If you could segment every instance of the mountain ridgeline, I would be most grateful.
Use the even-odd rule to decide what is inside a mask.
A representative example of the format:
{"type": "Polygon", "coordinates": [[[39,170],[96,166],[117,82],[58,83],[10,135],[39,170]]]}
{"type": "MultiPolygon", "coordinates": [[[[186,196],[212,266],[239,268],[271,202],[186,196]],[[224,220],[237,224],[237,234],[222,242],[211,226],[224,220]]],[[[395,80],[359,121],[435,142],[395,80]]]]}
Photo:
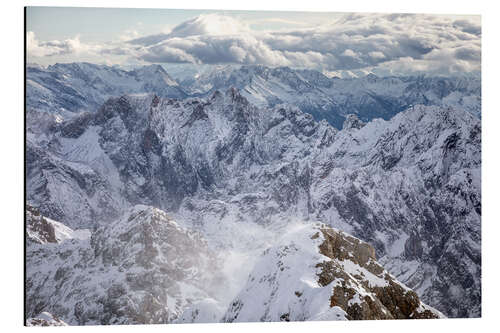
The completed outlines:
{"type": "Polygon", "coordinates": [[[94,111],[108,98],[124,94],[147,93],[154,93],[161,97],[182,99],[188,97],[207,97],[217,90],[224,91],[232,87],[239,89],[242,95],[253,104],[262,107],[273,107],[283,103],[295,105],[302,111],[311,114],[318,121],[324,119],[339,130],[348,114],[356,114],[362,121],[369,121],[376,118],[390,119],[396,114],[418,104],[427,105],[448,106],[466,111],[480,118],[481,111],[481,79],[470,77],[432,77],[420,76],[398,77],[381,77],[371,74],[364,77],[343,79],[334,77],[330,78],[315,70],[299,70],[286,67],[271,68],[259,65],[247,66],[214,66],[214,68],[202,70],[178,82],[169,75],[161,65],[152,65],[127,71],[119,68],[87,63],[71,63],[69,64],[58,64],[42,68],[38,66],[29,66],[27,70],[27,99],[28,109],[45,110],[67,117],[82,111],[94,111]]]}
{"type": "MultiPolygon", "coordinates": [[[[43,292],[57,276],[49,276],[47,280],[35,278],[40,270],[28,270],[29,292],[39,304],[30,309],[30,318],[47,311],[70,323],[111,323],[276,320],[416,318],[422,316],[476,317],[481,315],[481,152],[480,83],[472,79],[422,78],[388,78],[330,79],[318,72],[254,66],[227,69],[218,73],[202,73],[197,80],[177,83],[156,67],[128,72],[89,64],[59,65],[87,69],[88,80],[80,80],[69,74],[50,74],[55,68],[28,70],[28,88],[38,91],[27,100],[27,201],[41,215],[73,229],[91,229],[92,239],[65,241],[84,275],[97,270],[105,256],[107,261],[99,276],[117,275],[119,295],[113,298],[112,284],[79,302],[79,317],[73,317],[77,299],[59,307],[43,292]],[[212,279],[215,273],[202,268],[183,282],[169,265],[168,248],[160,249],[162,242],[171,242],[162,229],[169,226],[146,222],[157,215],[159,220],[175,220],[182,235],[194,230],[204,238],[195,245],[215,263],[218,252],[243,253],[249,272],[236,287],[234,294],[221,300],[199,283],[200,279],[212,279]],[[254,299],[245,290],[262,289],[260,276],[284,277],[280,268],[285,262],[296,282],[316,271],[325,271],[320,297],[325,303],[313,303],[313,292],[297,283],[297,294],[283,294],[283,302],[275,304],[263,294],[254,299]],[[377,256],[370,257],[376,265],[358,258],[351,264],[342,263],[345,255],[319,247],[322,240],[336,237],[339,229],[369,244],[377,256]],[[156,276],[170,276],[165,297],[160,299],[151,285],[134,286],[122,272],[135,265],[154,267],[156,276]],[[150,251],[147,259],[128,244],[135,222],[155,233],[131,239],[150,251]],[[82,81],[94,82],[93,74],[111,87],[106,94],[99,93],[103,83],[81,87],[82,81]],[[130,263],[113,248],[128,248],[136,263],[130,263]],[[311,258],[310,266],[293,267],[298,258],[311,258]],[[289,230],[299,221],[308,225],[303,233],[289,230]],[[257,319],[254,304],[270,305],[257,319]],[[351,294],[349,299],[336,298],[335,287],[351,294]],[[98,300],[107,310],[101,314],[90,304],[98,300]],[[144,304],[147,317],[135,312],[138,304],[144,304]],[[162,80],[157,91],[153,84],[159,71],[162,80]],[[325,224],[320,231],[312,227],[318,220],[325,224]],[[176,307],[167,301],[169,296],[178,300],[176,307]],[[397,299],[407,305],[405,309],[393,302],[397,299]],[[130,305],[123,303],[134,292],[130,305]],[[392,286],[386,293],[377,288],[392,286]],[[101,70],[110,71],[104,80],[101,70]],[[310,239],[317,231],[321,237],[310,239]],[[388,292],[393,299],[383,299],[388,292]]],[[[42,268],[44,258],[59,258],[65,250],[36,243],[29,250],[42,268]]],[[[46,232],[33,239],[55,239],[42,220],[32,228],[46,232]]],[[[280,294],[286,281],[274,281],[265,287],[280,294]]],[[[78,284],[80,278],[67,272],[63,283],[78,284]]],[[[186,267],[208,266],[184,257],[186,267]]],[[[90,281],[80,287],[82,295],[93,288],[90,281]]],[[[224,262],[210,265],[227,273],[224,262]]],[[[70,298],[61,291],[58,300],[70,298]]]]}

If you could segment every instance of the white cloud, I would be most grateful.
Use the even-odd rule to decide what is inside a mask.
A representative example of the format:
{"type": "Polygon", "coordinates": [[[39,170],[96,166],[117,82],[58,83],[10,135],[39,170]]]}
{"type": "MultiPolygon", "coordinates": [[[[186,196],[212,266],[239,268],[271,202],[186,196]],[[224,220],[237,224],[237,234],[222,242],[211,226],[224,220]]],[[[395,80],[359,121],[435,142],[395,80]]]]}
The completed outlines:
{"type": "Polygon", "coordinates": [[[27,34],[27,51],[30,56],[40,57],[57,55],[73,53],[77,53],[81,51],[82,45],[77,35],[74,39],[67,39],[63,41],[56,41],[58,40],[43,42],[39,41],[33,31],[29,31],[27,34]]]}
{"type": "Polygon", "coordinates": [[[342,54],[343,56],[350,57],[354,58],[357,57],[356,51],[355,53],[354,51],[350,49],[346,49],[342,54]]]}
{"type": "Polygon", "coordinates": [[[385,57],[384,53],[379,51],[371,51],[373,52],[369,52],[368,55],[374,59],[384,59],[385,57]]]}
{"type": "MultiPolygon", "coordinates": [[[[29,33],[29,53],[40,57],[60,54],[97,53],[126,58],[132,61],[167,63],[223,64],[227,63],[246,64],[261,64],[269,66],[285,66],[314,68],[326,71],[368,71],[389,72],[393,74],[404,74],[427,71],[443,74],[462,72],[479,71],[481,59],[481,28],[476,18],[455,20],[448,16],[414,14],[348,14],[335,21],[313,28],[266,31],[252,31],[248,25],[232,17],[218,14],[204,14],[184,22],[172,28],[170,32],[146,36],[125,42],[121,41],[98,46],[81,43],[77,37],[63,41],[41,42],[36,39],[33,33],[29,33]]],[[[128,33],[132,38],[136,33],[131,29],[128,33]]]]}
{"type": "Polygon", "coordinates": [[[98,44],[90,44],[81,42],[78,35],[73,38],[69,38],[64,40],[39,41],[33,31],[27,31],[27,54],[29,58],[35,58],[50,57],[66,55],[82,56],[89,55],[97,55],[105,49],[107,49],[103,46],[98,44]]]}
{"type": "Polygon", "coordinates": [[[214,14],[202,14],[195,18],[184,22],[173,28],[168,37],[183,37],[204,35],[205,36],[209,35],[214,36],[235,35],[248,32],[250,31],[249,27],[245,24],[229,16],[214,14]]]}

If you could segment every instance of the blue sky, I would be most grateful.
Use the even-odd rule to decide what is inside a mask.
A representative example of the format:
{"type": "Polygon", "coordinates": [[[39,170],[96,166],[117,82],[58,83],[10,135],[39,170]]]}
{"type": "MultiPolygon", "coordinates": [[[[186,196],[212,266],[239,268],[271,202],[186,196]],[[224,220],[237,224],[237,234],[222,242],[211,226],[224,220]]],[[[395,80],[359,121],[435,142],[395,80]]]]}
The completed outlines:
{"type": "Polygon", "coordinates": [[[317,69],[326,73],[347,72],[369,72],[394,75],[416,73],[450,74],[479,72],[481,60],[481,24],[479,16],[388,14],[362,14],[297,12],[189,10],[44,7],[29,7],[27,11],[28,62],[34,62],[45,65],[61,62],[86,61],[111,65],[138,66],[154,63],[167,64],[261,64],[269,66],[285,66],[317,69]]]}

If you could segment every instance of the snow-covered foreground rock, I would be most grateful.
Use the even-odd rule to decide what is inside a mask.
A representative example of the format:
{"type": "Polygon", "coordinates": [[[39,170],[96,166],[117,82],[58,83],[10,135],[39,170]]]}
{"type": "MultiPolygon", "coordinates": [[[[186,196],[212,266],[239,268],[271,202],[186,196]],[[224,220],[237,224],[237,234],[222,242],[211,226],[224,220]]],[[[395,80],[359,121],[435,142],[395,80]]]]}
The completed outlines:
{"type": "Polygon", "coordinates": [[[43,217],[31,206],[27,213],[28,234],[27,259],[27,325],[34,326],[116,324],[138,324],[237,321],[322,320],[415,318],[441,318],[442,314],[421,302],[415,293],[397,281],[376,262],[373,247],[350,236],[321,224],[303,224],[290,227],[288,233],[261,254],[237,297],[229,302],[225,299],[228,282],[222,272],[222,257],[215,254],[199,234],[180,227],[162,211],[149,206],[135,206],[121,218],[85,237],[86,231],[76,231],[43,217]],[[59,237],[63,229],[65,237],[59,237]]]}
{"type": "Polygon", "coordinates": [[[375,251],[372,246],[338,230],[317,223],[293,225],[283,238],[279,240],[278,244],[266,250],[255,266],[242,290],[232,302],[222,321],[229,322],[329,320],[416,319],[421,318],[444,318],[440,312],[422,303],[415,292],[399,282],[376,262],[375,251]]]}
{"type": "MultiPolygon", "coordinates": [[[[234,258],[256,258],[255,254],[274,244],[276,236],[287,231],[288,226],[298,221],[319,221],[360,238],[374,247],[384,268],[416,292],[422,300],[451,317],[478,317],[481,312],[481,126],[478,118],[461,109],[416,105],[388,120],[376,119],[364,123],[354,115],[348,117],[340,131],[323,121],[317,123],[312,116],[294,107],[281,105],[271,108],[256,107],[235,89],[215,92],[208,97],[178,100],[149,95],[124,96],[109,99],[96,111],[65,120],[39,115],[40,122],[27,123],[27,201],[45,216],[75,229],[108,227],[133,205],[146,204],[167,211],[181,226],[197,231],[204,236],[210,249],[234,254],[234,258]]],[[[210,307],[210,302],[200,302],[198,308],[210,307]]],[[[197,312],[194,306],[191,317],[197,312]]]]}

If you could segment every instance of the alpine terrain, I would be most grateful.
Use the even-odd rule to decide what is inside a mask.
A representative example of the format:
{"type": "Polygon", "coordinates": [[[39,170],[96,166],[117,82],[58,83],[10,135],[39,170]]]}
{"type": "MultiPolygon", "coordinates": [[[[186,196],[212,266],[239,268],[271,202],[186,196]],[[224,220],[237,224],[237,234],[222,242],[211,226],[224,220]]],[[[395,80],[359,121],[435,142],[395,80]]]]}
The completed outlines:
{"type": "Polygon", "coordinates": [[[86,63],[72,63],[47,66],[29,65],[27,69],[26,148],[26,316],[28,325],[72,325],[263,321],[342,320],[465,317],[481,317],[481,87],[479,79],[422,76],[331,78],[317,71],[284,67],[244,66],[213,67],[176,82],[159,64],[130,70],[86,63]]]}

